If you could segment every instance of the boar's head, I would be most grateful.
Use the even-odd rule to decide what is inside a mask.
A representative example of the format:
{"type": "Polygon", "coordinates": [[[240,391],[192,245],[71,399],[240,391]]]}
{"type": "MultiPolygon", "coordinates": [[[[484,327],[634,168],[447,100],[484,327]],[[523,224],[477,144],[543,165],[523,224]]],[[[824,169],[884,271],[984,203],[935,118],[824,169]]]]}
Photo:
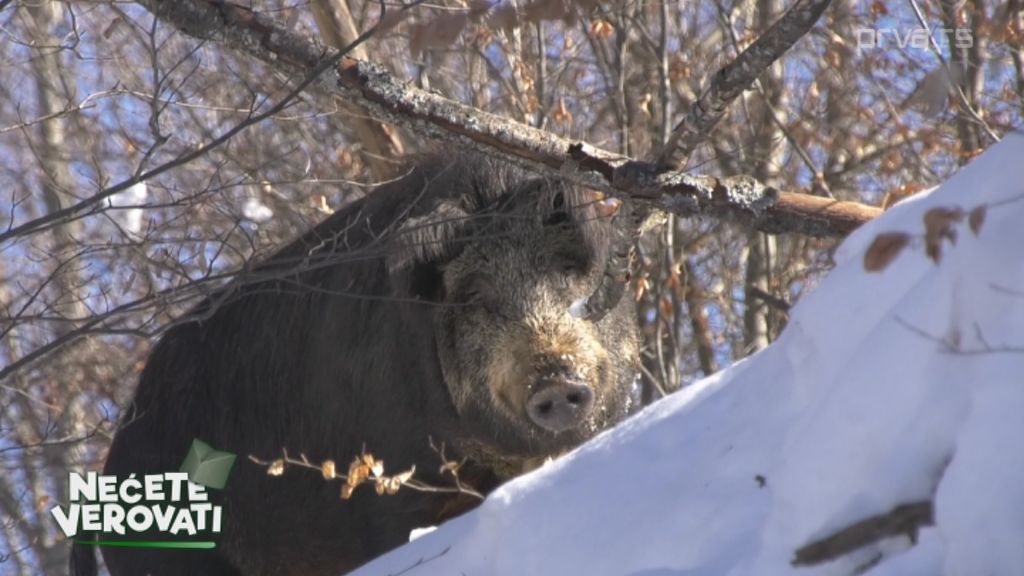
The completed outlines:
{"type": "Polygon", "coordinates": [[[587,319],[582,306],[601,280],[610,246],[611,225],[591,194],[558,180],[532,176],[504,164],[476,158],[447,164],[435,175],[426,175],[423,194],[396,233],[397,243],[388,264],[396,283],[407,287],[410,296],[437,304],[432,319],[438,359],[460,426],[461,449],[479,459],[525,460],[555,454],[577,445],[621,419],[637,406],[639,350],[636,311],[630,298],[624,298],[599,320],[587,319]]]}

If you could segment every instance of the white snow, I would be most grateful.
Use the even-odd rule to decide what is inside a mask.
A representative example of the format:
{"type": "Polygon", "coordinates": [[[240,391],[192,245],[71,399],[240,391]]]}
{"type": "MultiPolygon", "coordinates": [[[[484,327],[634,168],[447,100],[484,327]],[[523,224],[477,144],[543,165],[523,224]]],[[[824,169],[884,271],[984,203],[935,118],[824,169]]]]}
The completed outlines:
{"type": "Polygon", "coordinates": [[[1024,574],[1024,135],[1009,135],[935,191],[902,202],[849,237],[837,253],[837,266],[816,290],[794,308],[789,325],[776,343],[754,356],[661,401],[565,457],[498,489],[478,508],[364,567],[355,574],[535,575],[846,575],[880,556],[868,576],[995,576],[1024,574]],[[934,501],[936,525],[923,529],[915,546],[902,535],[855,551],[829,563],[800,568],[790,565],[796,549],[859,521],[923,499],[934,501]],[[972,209],[985,203],[988,212],[977,237],[964,221],[955,225],[957,244],[945,241],[938,265],[925,256],[923,214],[933,207],[972,209]],[[880,273],[864,271],[864,253],[879,232],[909,232],[915,239],[880,273]]]}

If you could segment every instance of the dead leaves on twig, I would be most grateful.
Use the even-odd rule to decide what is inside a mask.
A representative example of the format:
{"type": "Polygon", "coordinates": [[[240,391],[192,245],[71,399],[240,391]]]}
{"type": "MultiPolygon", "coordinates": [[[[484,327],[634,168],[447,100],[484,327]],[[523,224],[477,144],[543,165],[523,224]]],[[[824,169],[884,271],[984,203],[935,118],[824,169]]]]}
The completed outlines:
{"type": "Polygon", "coordinates": [[[386,494],[391,495],[396,494],[401,486],[409,481],[415,472],[415,466],[404,472],[391,476],[385,476],[384,471],[384,462],[374,458],[373,454],[363,454],[353,459],[350,464],[341,493],[342,499],[348,499],[359,485],[369,481],[374,485],[375,490],[378,495],[386,494]]]}
{"type": "MultiPolygon", "coordinates": [[[[965,212],[960,207],[936,207],[927,211],[923,216],[924,233],[919,237],[905,232],[888,232],[877,235],[865,253],[863,265],[867,272],[880,272],[888,267],[913,240],[923,240],[926,255],[936,264],[941,260],[944,243],[948,241],[950,245],[955,245],[958,237],[958,229],[965,217],[965,212]]],[[[968,227],[975,236],[979,235],[987,214],[987,205],[979,205],[966,214],[968,227]]]]}
{"type": "Polygon", "coordinates": [[[340,490],[341,499],[349,499],[360,485],[371,484],[378,495],[394,495],[403,487],[423,492],[467,494],[483,500],[483,495],[472,488],[461,483],[458,474],[463,462],[447,461],[444,455],[444,447],[436,448],[431,440],[430,445],[438,454],[443,462],[440,470],[443,475],[449,475],[454,479],[455,487],[446,487],[432,486],[414,479],[416,469],[415,465],[404,471],[391,475],[386,475],[384,461],[366,452],[357,456],[351,461],[345,474],[339,474],[336,462],[332,460],[326,460],[318,464],[311,461],[303,454],[297,459],[289,457],[286,450],[281,458],[270,461],[263,461],[250,455],[250,461],[265,467],[269,476],[281,476],[288,466],[318,470],[326,481],[341,480],[343,484],[340,490]]]}
{"type": "Polygon", "coordinates": [[[359,485],[366,483],[373,484],[378,495],[386,494],[391,495],[396,494],[402,486],[409,484],[415,473],[415,466],[403,472],[389,476],[385,474],[384,462],[367,453],[355,457],[348,467],[347,474],[338,474],[335,460],[326,460],[319,464],[314,464],[303,455],[298,459],[291,458],[285,453],[283,457],[266,463],[250,455],[250,460],[267,468],[267,474],[271,476],[281,476],[288,465],[319,470],[325,480],[341,479],[344,483],[341,489],[341,499],[349,499],[359,485]]]}

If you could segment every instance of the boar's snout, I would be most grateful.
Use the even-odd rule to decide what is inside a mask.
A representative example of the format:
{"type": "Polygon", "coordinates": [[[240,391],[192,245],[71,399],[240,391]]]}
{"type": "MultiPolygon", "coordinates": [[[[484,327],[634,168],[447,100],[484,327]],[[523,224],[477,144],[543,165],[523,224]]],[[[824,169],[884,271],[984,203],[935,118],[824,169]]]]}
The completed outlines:
{"type": "Polygon", "coordinates": [[[539,379],[533,393],[527,401],[527,413],[531,421],[542,428],[555,433],[564,431],[576,426],[588,416],[593,406],[594,395],[590,387],[577,381],[554,377],[539,379]]]}

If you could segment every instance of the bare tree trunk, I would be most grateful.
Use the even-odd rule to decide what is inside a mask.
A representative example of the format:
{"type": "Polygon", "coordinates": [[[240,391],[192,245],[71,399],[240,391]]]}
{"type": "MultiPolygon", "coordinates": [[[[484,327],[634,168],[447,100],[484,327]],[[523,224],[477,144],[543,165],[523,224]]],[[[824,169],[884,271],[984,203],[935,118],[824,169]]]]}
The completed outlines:
{"type": "Polygon", "coordinates": [[[986,20],[984,0],[972,0],[973,11],[966,7],[959,7],[959,2],[945,0],[940,3],[945,38],[950,50],[950,59],[947,63],[951,74],[951,90],[962,92],[963,98],[955,97],[950,100],[952,106],[959,108],[954,124],[960,145],[960,164],[965,165],[982,146],[982,130],[969,107],[978,110],[977,103],[984,83],[984,69],[987,59],[987,34],[979,32],[979,24],[986,20]],[[967,48],[960,48],[956,36],[956,29],[965,27],[956,13],[961,9],[969,12],[970,18],[965,20],[971,31],[971,46],[967,48]]]}
{"type": "Polygon", "coordinates": [[[768,346],[773,338],[771,318],[771,310],[762,299],[756,296],[759,290],[765,293],[770,293],[770,281],[773,257],[776,253],[775,237],[759,233],[753,233],[750,237],[746,262],[744,326],[744,352],[749,354],[768,346]]]}
{"type": "MultiPolygon", "coordinates": [[[[773,265],[777,253],[775,236],[755,232],[750,235],[746,260],[744,331],[744,351],[748,354],[766,347],[774,337],[772,311],[762,300],[754,295],[759,290],[763,293],[771,293],[773,265]]],[[[758,103],[760,117],[753,144],[753,157],[749,159],[753,173],[763,182],[774,184],[776,180],[776,167],[781,166],[783,161],[785,136],[780,128],[787,120],[783,70],[781,63],[774,63],[760,79],[762,102],[758,103]]],[[[761,30],[766,29],[784,10],[783,3],[778,0],[761,0],[757,7],[761,30]]]]}
{"type": "MultiPolygon", "coordinates": [[[[405,153],[402,139],[396,130],[371,118],[366,111],[356,105],[336,98],[344,118],[344,125],[349,133],[362,147],[364,161],[375,178],[381,180],[389,179],[397,174],[398,165],[395,161],[405,153]]],[[[328,46],[341,50],[359,36],[347,0],[313,0],[311,4],[312,12],[323,39],[328,46]]],[[[350,53],[351,57],[361,60],[367,60],[367,55],[364,46],[358,46],[350,53]]]]}
{"type": "MultiPolygon", "coordinates": [[[[73,194],[74,184],[69,171],[69,148],[75,144],[67,139],[66,120],[58,116],[73,100],[74,82],[69,59],[63,59],[62,39],[54,33],[64,22],[64,3],[50,0],[25,7],[30,22],[35,45],[40,47],[33,61],[37,106],[40,115],[54,117],[36,125],[32,146],[43,173],[39,191],[48,212],[53,213],[74,204],[78,200],[73,194]]],[[[60,399],[58,405],[36,397],[40,391],[28,391],[19,398],[24,412],[34,416],[22,420],[18,435],[23,447],[60,438],[71,438],[84,433],[83,416],[80,412],[80,383],[70,375],[52,380],[57,389],[48,391],[47,397],[60,399]]],[[[57,338],[74,329],[76,321],[87,316],[87,310],[81,298],[80,277],[73,263],[80,246],[82,231],[80,220],[55,225],[52,229],[49,248],[50,262],[49,288],[53,291],[53,309],[62,321],[55,322],[48,337],[57,338]]],[[[31,450],[25,450],[26,480],[31,504],[46,502],[54,494],[59,496],[67,493],[68,472],[81,466],[81,446],[74,442],[43,445],[40,458],[31,450]]],[[[36,518],[30,544],[43,574],[61,573],[67,564],[67,546],[57,541],[48,521],[50,517],[43,511],[36,518]]]]}

